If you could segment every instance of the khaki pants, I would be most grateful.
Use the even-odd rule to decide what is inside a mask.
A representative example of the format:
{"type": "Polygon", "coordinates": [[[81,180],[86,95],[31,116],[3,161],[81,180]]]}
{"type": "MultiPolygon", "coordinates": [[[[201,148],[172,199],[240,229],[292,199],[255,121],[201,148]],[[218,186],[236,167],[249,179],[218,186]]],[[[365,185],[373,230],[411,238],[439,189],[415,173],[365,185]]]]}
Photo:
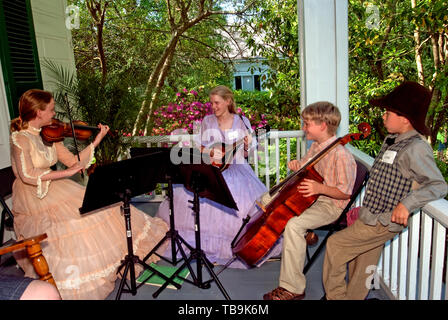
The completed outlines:
{"type": "Polygon", "coordinates": [[[284,288],[293,293],[300,294],[304,292],[306,285],[306,279],[303,273],[304,264],[306,257],[306,244],[305,235],[308,229],[314,229],[333,222],[340,216],[342,209],[337,207],[331,199],[319,197],[316,202],[299,216],[294,217],[289,220],[285,228],[283,235],[283,243],[279,286],[284,288]]]}
{"type": "Polygon", "coordinates": [[[372,273],[377,264],[385,242],[392,239],[397,233],[388,231],[388,226],[384,226],[378,222],[376,226],[365,225],[359,218],[354,224],[332,235],[327,241],[325,257],[323,268],[323,281],[327,299],[330,300],[363,300],[367,295],[371,287],[371,283],[372,273]],[[348,283],[346,282],[347,262],[349,265],[349,272],[348,283]]]}

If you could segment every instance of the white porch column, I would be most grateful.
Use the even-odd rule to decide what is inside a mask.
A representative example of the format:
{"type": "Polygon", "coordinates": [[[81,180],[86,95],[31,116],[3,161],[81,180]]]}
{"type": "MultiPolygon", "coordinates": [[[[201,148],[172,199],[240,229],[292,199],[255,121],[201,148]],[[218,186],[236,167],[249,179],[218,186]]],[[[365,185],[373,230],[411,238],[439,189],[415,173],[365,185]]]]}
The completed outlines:
{"type": "Polygon", "coordinates": [[[343,136],[349,132],[349,109],[348,86],[348,0],[298,0],[299,38],[301,87],[301,108],[318,101],[328,101],[334,103],[341,112],[342,117],[337,136],[343,136]]]}

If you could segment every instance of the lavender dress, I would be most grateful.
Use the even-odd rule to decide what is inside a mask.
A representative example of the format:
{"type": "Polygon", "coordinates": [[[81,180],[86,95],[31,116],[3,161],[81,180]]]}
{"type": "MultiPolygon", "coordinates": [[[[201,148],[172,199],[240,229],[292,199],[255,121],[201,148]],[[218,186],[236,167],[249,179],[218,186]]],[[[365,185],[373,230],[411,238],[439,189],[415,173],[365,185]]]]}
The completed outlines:
{"type": "MultiPolygon", "coordinates": [[[[253,215],[259,210],[254,201],[268,190],[265,185],[257,178],[253,170],[244,158],[242,144],[235,156],[232,164],[222,172],[223,176],[239,210],[234,210],[205,198],[200,198],[200,223],[201,247],[210,262],[225,265],[232,257],[231,243],[241,226],[243,220],[248,214],[253,215]]],[[[249,120],[245,116],[241,119],[238,115],[234,115],[232,128],[224,131],[220,129],[215,115],[207,115],[202,121],[200,134],[197,142],[207,147],[217,142],[222,142],[229,144],[239,140],[252,131],[249,120]]],[[[193,199],[193,193],[187,190],[181,185],[174,185],[174,208],[175,228],[188,243],[195,247],[194,214],[192,210],[192,205],[188,201],[193,199]]],[[[161,203],[157,216],[169,223],[169,202],[166,200],[161,203]]],[[[241,261],[237,259],[229,266],[235,268],[244,268],[248,267],[241,261]]],[[[278,245],[275,250],[273,249],[270,255],[281,253],[281,249],[278,245]]],[[[171,253],[169,246],[165,254],[169,257],[171,253]]],[[[255,139],[252,144],[256,144],[255,139]]]]}

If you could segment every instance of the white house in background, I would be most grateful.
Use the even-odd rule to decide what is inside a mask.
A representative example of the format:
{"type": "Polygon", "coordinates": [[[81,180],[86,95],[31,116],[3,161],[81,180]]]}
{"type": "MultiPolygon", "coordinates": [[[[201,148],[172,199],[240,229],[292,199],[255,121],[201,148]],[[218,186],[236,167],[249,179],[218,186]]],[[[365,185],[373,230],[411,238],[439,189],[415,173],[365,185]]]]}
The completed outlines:
{"type": "Polygon", "coordinates": [[[252,91],[256,90],[261,91],[265,90],[264,84],[267,73],[268,67],[265,65],[263,63],[264,58],[252,58],[248,59],[242,58],[233,60],[234,67],[233,78],[233,88],[236,90],[242,89],[240,90],[252,91]]]}
{"type": "Polygon", "coordinates": [[[71,38],[70,22],[73,26],[76,18],[76,12],[72,11],[66,12],[67,5],[66,0],[0,0],[0,169],[10,165],[9,131],[9,121],[18,115],[18,109],[17,102],[22,93],[31,88],[38,88],[52,91],[52,78],[40,67],[42,60],[47,59],[62,65],[69,70],[75,71],[75,63],[71,38]]]}
{"type": "Polygon", "coordinates": [[[233,66],[233,89],[238,90],[254,91],[256,90],[260,91],[265,90],[264,83],[266,79],[269,67],[263,63],[266,59],[259,56],[251,56],[250,51],[243,40],[238,36],[238,32],[234,32],[231,38],[227,37],[229,41],[230,49],[228,62],[233,66]]]}
{"type": "MultiPolygon", "coordinates": [[[[348,56],[348,0],[297,0],[299,50],[301,89],[301,108],[317,101],[330,101],[339,107],[342,117],[338,132],[338,136],[348,134],[349,124],[348,56]]],[[[238,88],[241,79],[241,88],[245,90],[245,83],[250,90],[257,79],[266,69],[259,71],[256,66],[251,74],[251,64],[246,61],[249,57],[235,55],[231,60],[234,64],[234,87],[238,88]]],[[[245,50],[244,43],[237,41],[231,41],[238,53],[242,52],[247,54],[251,51],[245,50]]],[[[259,87],[263,87],[262,80],[259,87]]]]}

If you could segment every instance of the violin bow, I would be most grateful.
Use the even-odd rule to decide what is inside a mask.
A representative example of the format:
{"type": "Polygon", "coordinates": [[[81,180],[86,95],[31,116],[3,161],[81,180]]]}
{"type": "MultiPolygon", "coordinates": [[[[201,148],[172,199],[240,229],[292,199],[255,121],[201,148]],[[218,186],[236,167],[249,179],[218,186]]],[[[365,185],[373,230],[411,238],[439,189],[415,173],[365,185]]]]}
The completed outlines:
{"type": "MultiPolygon", "coordinates": [[[[64,94],[64,95],[67,111],[69,117],[71,129],[72,131],[72,137],[73,135],[75,149],[78,161],[80,162],[80,158],[78,146],[76,137],[75,132],[74,125],[72,119],[70,107],[67,93],[64,94]]],[[[82,179],[84,179],[84,174],[82,170],[80,171],[82,179]]]]}

